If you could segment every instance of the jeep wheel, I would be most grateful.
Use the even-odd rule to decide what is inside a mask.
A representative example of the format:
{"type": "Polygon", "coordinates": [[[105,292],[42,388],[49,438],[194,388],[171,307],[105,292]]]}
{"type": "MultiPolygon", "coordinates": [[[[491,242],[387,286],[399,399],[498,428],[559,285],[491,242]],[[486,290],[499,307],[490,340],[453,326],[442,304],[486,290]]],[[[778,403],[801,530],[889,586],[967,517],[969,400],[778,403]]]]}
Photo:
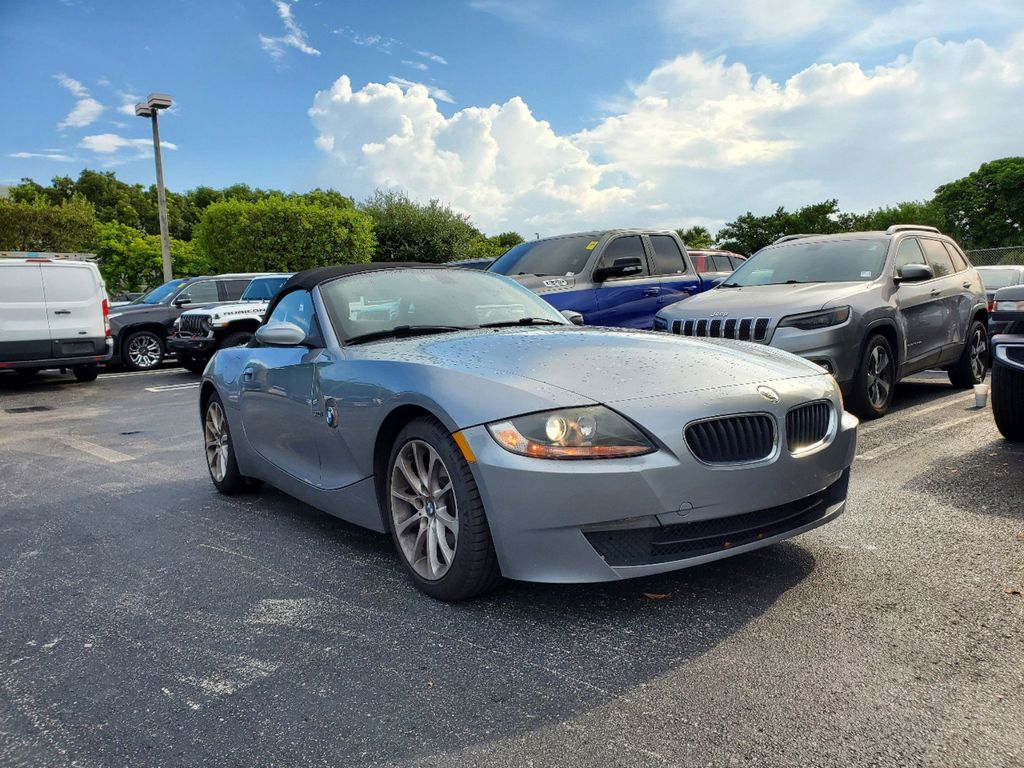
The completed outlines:
{"type": "Polygon", "coordinates": [[[876,419],[886,414],[891,404],[896,380],[896,362],[887,339],[881,335],[874,335],[868,341],[864,349],[861,362],[853,383],[851,399],[851,411],[864,420],[876,419]]]}
{"type": "Polygon", "coordinates": [[[192,373],[201,374],[204,370],[208,360],[207,358],[198,358],[194,356],[183,354],[178,354],[178,360],[182,367],[192,373]]]}
{"type": "Polygon", "coordinates": [[[90,365],[86,365],[76,366],[73,370],[74,377],[79,382],[91,382],[97,380],[99,369],[97,365],[92,364],[90,365]]]}
{"type": "Polygon", "coordinates": [[[142,370],[150,370],[159,366],[164,356],[164,351],[161,339],[154,333],[150,331],[138,331],[129,335],[125,341],[124,346],[123,363],[128,369],[137,371],[142,370]]]}
{"type": "Polygon", "coordinates": [[[254,335],[251,331],[240,331],[229,334],[220,345],[220,348],[226,348],[230,347],[243,346],[247,344],[253,339],[254,335]]]}
{"type": "Polygon", "coordinates": [[[968,389],[977,384],[984,382],[989,360],[989,345],[986,327],[981,321],[975,320],[970,325],[966,343],[960,357],[956,363],[948,369],[948,374],[951,384],[955,387],[961,389],[968,389]]]}

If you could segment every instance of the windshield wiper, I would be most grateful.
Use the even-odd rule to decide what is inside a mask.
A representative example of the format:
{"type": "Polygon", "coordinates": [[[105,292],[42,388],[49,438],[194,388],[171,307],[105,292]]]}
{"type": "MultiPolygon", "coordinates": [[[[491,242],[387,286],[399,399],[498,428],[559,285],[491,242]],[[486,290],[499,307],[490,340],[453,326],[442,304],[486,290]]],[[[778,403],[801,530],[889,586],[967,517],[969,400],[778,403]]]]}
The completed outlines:
{"type": "Polygon", "coordinates": [[[346,340],[346,345],[352,345],[387,338],[401,338],[413,336],[436,334],[466,330],[470,330],[470,327],[439,325],[401,325],[390,329],[382,330],[354,336],[346,340]]]}
{"type": "Polygon", "coordinates": [[[523,317],[516,320],[494,322],[482,324],[478,327],[483,328],[511,327],[529,325],[564,325],[564,323],[546,318],[523,317]]]}
{"type": "Polygon", "coordinates": [[[733,282],[726,282],[719,285],[718,287],[732,288],[743,287],[739,283],[733,282]]]}

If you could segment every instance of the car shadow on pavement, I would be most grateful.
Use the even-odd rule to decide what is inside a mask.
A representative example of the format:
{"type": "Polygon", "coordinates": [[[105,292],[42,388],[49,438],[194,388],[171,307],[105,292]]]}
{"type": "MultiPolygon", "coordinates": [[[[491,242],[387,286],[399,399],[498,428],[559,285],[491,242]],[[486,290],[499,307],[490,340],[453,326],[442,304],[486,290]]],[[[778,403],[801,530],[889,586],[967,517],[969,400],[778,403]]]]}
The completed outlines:
{"type": "Polygon", "coordinates": [[[6,584],[0,652],[6,659],[24,657],[8,676],[3,692],[25,715],[10,727],[29,735],[32,712],[54,712],[49,732],[68,749],[67,759],[134,764],[215,763],[227,753],[237,764],[387,764],[514,737],[573,718],[611,702],[709,652],[756,619],[815,569],[814,556],[798,543],[788,542],[707,565],[638,580],[590,585],[510,584],[480,599],[458,604],[438,603],[412,588],[387,538],[339,521],[274,491],[227,499],[210,491],[204,479],[162,483],[118,497],[115,511],[107,494],[84,496],[71,512],[43,505],[15,510],[7,518],[8,543],[0,547],[0,572],[17,562],[6,584]]]}
{"type": "Polygon", "coordinates": [[[1015,443],[1002,439],[991,421],[992,440],[987,444],[968,452],[937,460],[923,473],[908,483],[908,487],[929,494],[942,503],[968,512],[1000,516],[1024,521],[1024,443],[1015,443]]]}

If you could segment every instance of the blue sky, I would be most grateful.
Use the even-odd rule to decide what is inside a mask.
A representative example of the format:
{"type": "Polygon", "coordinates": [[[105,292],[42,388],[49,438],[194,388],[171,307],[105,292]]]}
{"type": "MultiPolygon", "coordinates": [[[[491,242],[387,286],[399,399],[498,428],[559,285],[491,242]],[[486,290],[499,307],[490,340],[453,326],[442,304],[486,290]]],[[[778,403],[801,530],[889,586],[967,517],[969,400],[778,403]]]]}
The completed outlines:
{"type": "Polygon", "coordinates": [[[553,232],[596,225],[716,225],[748,209],[763,211],[836,197],[854,210],[928,196],[936,185],[970,171],[981,161],[1024,152],[1024,4],[1018,0],[875,2],[836,0],[583,2],[479,0],[363,2],[266,0],[134,2],[86,0],[7,0],[0,5],[0,40],[4,54],[0,96],[7,118],[0,125],[0,182],[76,174],[84,167],[115,170],[121,179],[148,184],[154,179],[147,122],[120,110],[151,91],[171,92],[177,107],[161,121],[167,185],[173,189],[236,183],[295,190],[328,185],[361,199],[380,186],[404,188],[418,198],[437,197],[470,214],[484,229],[553,232]]]}

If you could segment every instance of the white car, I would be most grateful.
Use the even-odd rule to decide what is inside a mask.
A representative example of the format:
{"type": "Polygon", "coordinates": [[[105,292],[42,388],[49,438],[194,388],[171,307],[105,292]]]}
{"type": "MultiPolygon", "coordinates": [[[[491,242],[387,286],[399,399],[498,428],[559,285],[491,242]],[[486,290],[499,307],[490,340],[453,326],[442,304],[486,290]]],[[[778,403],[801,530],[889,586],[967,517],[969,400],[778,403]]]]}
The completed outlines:
{"type": "Polygon", "coordinates": [[[95,264],[85,261],[75,261],[44,257],[5,257],[0,260],[0,370],[13,370],[28,379],[43,369],[70,369],[79,381],[93,381],[98,376],[98,364],[110,359],[112,352],[109,321],[109,302],[104,283],[95,264]]]}

